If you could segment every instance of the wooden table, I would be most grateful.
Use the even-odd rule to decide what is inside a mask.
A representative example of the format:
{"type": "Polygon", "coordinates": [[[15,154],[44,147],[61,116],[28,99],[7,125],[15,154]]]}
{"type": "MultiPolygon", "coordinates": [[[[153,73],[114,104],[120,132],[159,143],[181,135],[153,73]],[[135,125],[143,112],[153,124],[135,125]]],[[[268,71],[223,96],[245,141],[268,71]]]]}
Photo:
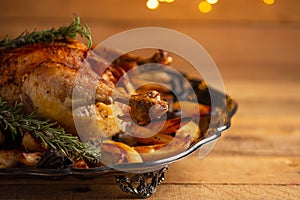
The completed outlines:
{"type": "MultiPolygon", "coordinates": [[[[257,199],[261,200],[272,199],[300,199],[300,72],[300,42],[299,15],[295,13],[287,16],[292,17],[291,21],[282,15],[286,23],[282,23],[272,15],[266,17],[269,21],[256,21],[266,16],[263,14],[242,16],[245,22],[237,21],[231,16],[223,20],[222,16],[213,15],[215,21],[209,22],[203,21],[197,22],[192,16],[182,21],[177,21],[176,17],[169,21],[150,21],[150,16],[144,16],[146,20],[139,19],[135,20],[134,14],[130,13],[119,20],[105,11],[101,22],[95,20],[98,16],[84,12],[80,8],[84,5],[80,4],[68,7],[79,15],[86,16],[86,21],[92,28],[94,41],[98,42],[116,33],[132,28],[143,26],[161,26],[174,29],[189,35],[204,46],[216,62],[222,75],[227,92],[239,103],[239,109],[232,121],[232,127],[224,133],[211,153],[205,159],[199,159],[197,153],[180,161],[170,165],[164,183],[158,187],[156,193],[149,199],[257,199]]],[[[117,187],[113,179],[99,179],[87,181],[80,181],[70,178],[63,181],[25,180],[0,180],[0,200],[5,199],[133,199],[132,195],[124,193],[117,187]]],[[[16,35],[28,27],[44,28],[45,23],[49,26],[57,26],[69,21],[64,12],[57,12],[57,18],[52,18],[40,11],[34,12],[25,11],[18,7],[20,13],[12,15],[15,4],[7,2],[5,8],[1,12],[1,37],[8,33],[16,35]]],[[[46,4],[50,10],[57,6],[46,4]]],[[[164,16],[170,16],[167,12],[164,16]]],[[[110,1],[105,2],[110,5],[110,1]]],[[[156,14],[155,19],[159,18],[156,14]]]]}

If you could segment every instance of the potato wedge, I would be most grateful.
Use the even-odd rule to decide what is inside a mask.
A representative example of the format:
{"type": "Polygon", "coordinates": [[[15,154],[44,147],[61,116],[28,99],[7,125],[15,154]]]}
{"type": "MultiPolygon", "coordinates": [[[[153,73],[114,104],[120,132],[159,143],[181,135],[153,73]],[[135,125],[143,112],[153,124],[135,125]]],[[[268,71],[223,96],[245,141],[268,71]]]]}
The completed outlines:
{"type": "Polygon", "coordinates": [[[48,148],[43,144],[45,143],[40,142],[37,138],[33,136],[28,132],[26,132],[23,137],[22,140],[22,146],[26,149],[33,152],[39,152],[44,151],[48,148]]]}
{"type": "Polygon", "coordinates": [[[195,116],[200,117],[198,116],[209,114],[211,111],[211,107],[206,105],[199,104],[196,102],[185,101],[181,101],[179,102],[175,102],[173,105],[173,109],[176,110],[181,110],[183,114],[183,116],[195,116]]]}
{"type": "Polygon", "coordinates": [[[136,138],[136,140],[144,144],[149,145],[166,145],[170,143],[174,138],[173,136],[172,138],[172,136],[160,133],[157,134],[151,137],[147,138],[136,138]]]}
{"type": "Polygon", "coordinates": [[[3,168],[10,168],[15,167],[20,163],[20,159],[22,155],[22,151],[20,150],[1,150],[0,148],[0,169],[3,168]]]}
{"type": "Polygon", "coordinates": [[[174,156],[183,152],[187,149],[188,149],[191,143],[191,140],[189,136],[185,137],[187,138],[173,138],[173,139],[170,143],[166,145],[160,144],[156,145],[140,146],[134,147],[134,148],[140,155],[145,162],[150,161],[160,160],[166,158],[173,156],[174,156]]]}
{"type": "Polygon", "coordinates": [[[138,152],[131,147],[123,143],[110,140],[104,140],[102,144],[102,158],[101,162],[106,165],[111,165],[123,163],[130,163],[143,162],[142,158],[141,157],[138,152]]]}
{"type": "Polygon", "coordinates": [[[179,128],[176,133],[175,137],[178,138],[185,138],[189,136],[191,140],[191,143],[195,142],[200,136],[200,129],[198,125],[194,121],[190,121],[179,128]]]}
{"type": "Polygon", "coordinates": [[[165,121],[160,121],[160,120],[152,122],[152,123],[146,126],[145,127],[134,124],[131,125],[130,130],[129,130],[131,135],[137,138],[148,138],[153,137],[157,134],[159,133],[166,134],[171,134],[175,132],[179,129],[180,126],[182,126],[192,120],[192,118],[190,117],[185,117],[183,118],[179,117],[177,118],[169,119],[165,121]]]}
{"type": "Polygon", "coordinates": [[[43,154],[40,152],[35,152],[33,153],[22,153],[22,155],[20,159],[20,162],[25,165],[27,166],[34,167],[40,162],[43,154]]]}

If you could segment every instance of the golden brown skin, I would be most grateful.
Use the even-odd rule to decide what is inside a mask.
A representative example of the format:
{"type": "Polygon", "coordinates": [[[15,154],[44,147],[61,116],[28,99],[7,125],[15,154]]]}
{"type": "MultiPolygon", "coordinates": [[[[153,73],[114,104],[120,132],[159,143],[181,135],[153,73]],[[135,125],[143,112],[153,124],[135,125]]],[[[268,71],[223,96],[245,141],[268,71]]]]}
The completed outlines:
{"type": "Polygon", "coordinates": [[[18,149],[6,150],[1,150],[0,148],[0,169],[5,168],[10,168],[19,166],[21,163],[27,166],[33,167],[37,165],[37,164],[41,159],[43,153],[39,152],[28,153],[24,153],[22,150],[18,149]]]}
{"type": "MultiPolygon", "coordinates": [[[[0,96],[11,104],[22,99],[26,106],[30,105],[34,111],[46,118],[52,120],[57,121],[66,128],[74,131],[72,115],[72,93],[76,77],[85,57],[88,52],[88,48],[83,44],[77,41],[57,42],[49,44],[39,44],[23,46],[19,48],[11,50],[4,49],[0,53],[0,96]]],[[[95,100],[106,103],[110,103],[112,90],[111,86],[99,80],[97,84],[95,100]]],[[[87,88],[89,86],[89,77],[95,76],[92,70],[85,72],[87,88]]]]}
{"type": "Polygon", "coordinates": [[[27,132],[23,135],[21,144],[27,151],[36,152],[43,152],[47,150],[48,149],[46,145],[40,141],[38,139],[28,132],[27,132]]]}
{"type": "Polygon", "coordinates": [[[21,157],[22,159],[22,151],[20,150],[1,150],[0,148],[0,169],[3,168],[7,168],[16,167],[20,162],[21,157]]]}
{"type": "MultiPolygon", "coordinates": [[[[150,62],[166,62],[167,58],[161,51],[149,59],[143,60],[137,57],[123,56],[119,62],[120,66],[113,64],[113,66],[107,66],[100,57],[94,56],[83,43],[73,40],[68,41],[40,44],[27,45],[14,49],[4,49],[0,50],[0,96],[4,100],[12,104],[21,100],[29,112],[34,111],[45,118],[58,122],[71,133],[76,134],[76,130],[72,114],[72,105],[78,107],[85,103],[81,99],[93,100],[92,94],[87,91],[95,91],[95,101],[110,104],[112,100],[111,97],[114,85],[127,71],[121,67],[129,61],[136,64],[150,62]],[[81,95],[78,97],[72,98],[73,91],[78,91],[81,95]],[[88,55],[92,64],[84,62],[88,55]],[[82,77],[79,85],[78,82],[78,77],[82,77]],[[96,74],[98,73],[101,78],[96,74]]],[[[134,121],[141,125],[145,125],[150,122],[149,111],[151,107],[155,108],[152,113],[154,117],[159,117],[167,111],[167,103],[159,99],[159,94],[149,93],[143,95],[132,95],[129,101],[129,106],[132,108],[130,113],[134,121]]]]}

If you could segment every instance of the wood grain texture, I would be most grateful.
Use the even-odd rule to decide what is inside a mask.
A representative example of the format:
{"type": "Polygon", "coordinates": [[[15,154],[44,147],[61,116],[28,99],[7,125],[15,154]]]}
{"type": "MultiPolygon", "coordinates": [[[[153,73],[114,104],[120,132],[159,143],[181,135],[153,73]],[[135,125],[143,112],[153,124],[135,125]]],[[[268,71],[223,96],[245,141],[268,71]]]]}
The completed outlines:
{"type": "MultiPolygon", "coordinates": [[[[180,32],[194,39],[203,46],[222,70],[224,64],[224,70],[233,73],[238,68],[248,71],[252,69],[254,65],[259,65],[263,70],[258,77],[272,77],[273,73],[272,68],[285,68],[284,75],[290,75],[300,62],[300,58],[297,53],[300,51],[300,29],[291,27],[283,24],[275,24],[271,25],[267,23],[250,26],[236,23],[230,24],[208,23],[195,22],[197,26],[193,26],[194,22],[189,24],[163,21],[160,23],[154,21],[148,22],[136,22],[121,24],[106,24],[107,21],[103,20],[96,21],[92,20],[85,20],[83,17],[82,21],[88,23],[91,28],[93,40],[95,45],[115,34],[135,28],[149,26],[155,26],[169,28],[180,32]],[[225,66],[233,65],[231,69],[226,69],[225,66]]],[[[0,20],[1,29],[0,32],[0,39],[8,34],[11,37],[16,37],[25,30],[43,29],[60,26],[64,24],[69,24],[72,19],[71,15],[67,20],[57,20],[53,21],[45,19],[41,21],[21,20],[14,23],[0,20]]],[[[292,74],[294,77],[298,74],[292,74]]]]}
{"type": "MultiPolygon", "coordinates": [[[[180,200],[188,199],[192,200],[195,199],[199,200],[206,199],[231,199],[236,200],[241,199],[264,200],[280,200],[282,199],[297,200],[300,194],[300,185],[256,185],[232,184],[234,185],[220,184],[187,184],[183,185],[169,184],[163,184],[155,194],[149,199],[155,199],[159,200],[172,199],[180,200]]],[[[12,187],[5,185],[1,185],[0,191],[2,195],[1,195],[0,199],[46,199],[57,199],[61,200],[66,199],[86,199],[90,200],[97,199],[136,199],[132,195],[123,193],[114,185],[83,185],[79,186],[70,184],[65,186],[59,185],[16,185],[12,187]]]]}
{"type": "MultiPolygon", "coordinates": [[[[171,164],[164,183],[173,184],[219,184],[217,183],[226,184],[274,184],[278,185],[283,184],[289,185],[290,184],[300,185],[300,157],[276,156],[258,156],[257,154],[251,155],[233,155],[211,153],[209,156],[204,159],[199,159],[196,154],[175,163],[171,164]]],[[[1,184],[41,184],[58,184],[62,186],[66,184],[90,184],[95,183],[99,184],[108,183],[114,183],[114,178],[101,178],[93,180],[86,180],[80,181],[72,177],[59,181],[44,180],[16,179],[8,179],[0,181],[1,184]]]]}

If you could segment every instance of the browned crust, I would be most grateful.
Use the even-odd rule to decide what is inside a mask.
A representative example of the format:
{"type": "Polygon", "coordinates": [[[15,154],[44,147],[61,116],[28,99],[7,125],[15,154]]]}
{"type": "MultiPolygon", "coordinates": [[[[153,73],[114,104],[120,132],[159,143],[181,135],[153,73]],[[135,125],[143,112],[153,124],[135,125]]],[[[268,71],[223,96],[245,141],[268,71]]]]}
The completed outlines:
{"type": "Polygon", "coordinates": [[[31,72],[36,68],[42,63],[51,61],[57,63],[63,63],[67,70],[78,70],[83,60],[87,53],[88,49],[85,45],[79,42],[75,41],[70,41],[68,42],[60,42],[41,44],[27,45],[16,49],[8,50],[2,50],[0,53],[0,77],[1,75],[0,83],[0,87],[8,83],[14,82],[14,84],[19,84],[23,81],[24,77],[31,72]]]}

